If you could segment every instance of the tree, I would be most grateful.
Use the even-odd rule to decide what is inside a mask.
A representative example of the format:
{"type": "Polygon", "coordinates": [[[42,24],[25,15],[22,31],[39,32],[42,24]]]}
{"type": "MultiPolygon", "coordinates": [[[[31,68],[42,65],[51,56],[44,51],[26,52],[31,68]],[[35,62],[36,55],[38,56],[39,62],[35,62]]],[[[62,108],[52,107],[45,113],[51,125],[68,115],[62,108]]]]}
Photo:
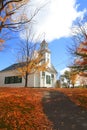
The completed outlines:
{"type": "Polygon", "coordinates": [[[87,67],[87,38],[84,42],[80,43],[80,44],[75,53],[76,53],[77,57],[77,59],[75,60],[73,68],[78,71],[80,75],[85,76],[87,76],[87,71],[86,73],[87,67]]]}
{"type": "Polygon", "coordinates": [[[77,72],[71,69],[70,74],[70,78],[71,84],[74,89],[76,81],[78,77],[78,76],[77,72]]]}
{"type": "Polygon", "coordinates": [[[5,33],[7,30],[8,29],[12,31],[18,31],[22,29],[23,29],[23,28],[26,23],[30,23],[33,19],[43,6],[39,8],[36,8],[33,14],[28,18],[24,10],[25,10],[26,7],[28,2],[30,1],[28,0],[0,0],[0,50],[1,48],[1,47],[5,40],[1,35],[1,34],[3,31],[3,29],[5,33]]]}
{"type": "Polygon", "coordinates": [[[65,84],[67,84],[68,89],[70,86],[70,75],[69,71],[66,70],[63,75],[60,76],[60,80],[61,79],[64,86],[66,87],[65,84]]]}
{"type": "Polygon", "coordinates": [[[69,87],[67,88],[72,87],[74,88],[76,81],[77,77],[77,73],[75,72],[71,69],[72,70],[67,71],[67,69],[64,73],[64,75],[63,73],[60,77],[61,82],[64,87],[69,87]]]}
{"type": "Polygon", "coordinates": [[[33,74],[38,71],[45,71],[47,66],[47,63],[43,63],[42,65],[42,63],[44,59],[43,55],[40,53],[39,49],[37,49],[38,47],[37,48],[38,44],[37,43],[33,43],[33,40],[32,29],[28,30],[29,29],[26,29],[25,36],[26,40],[22,41],[19,47],[18,56],[19,56],[18,59],[19,64],[17,68],[18,74],[19,75],[24,77],[25,81],[25,87],[27,87],[28,80],[28,76],[31,74],[33,74]]]}
{"type": "Polygon", "coordinates": [[[74,45],[74,48],[70,49],[70,51],[74,58],[74,61],[72,65],[70,65],[70,69],[71,67],[74,71],[78,72],[78,74],[82,76],[86,76],[87,78],[87,71],[86,73],[87,69],[87,26],[86,22],[84,23],[79,23],[78,26],[75,25],[73,33],[76,43],[77,41],[77,46],[74,45]]]}
{"type": "MultiPolygon", "coordinates": [[[[3,44],[5,40],[2,34],[2,37],[1,34],[3,32],[3,28],[5,33],[6,31],[5,29],[7,28],[10,29],[15,29],[19,27],[17,26],[21,26],[24,22],[25,24],[25,21],[21,19],[23,17],[20,16],[20,21],[14,20],[12,18],[13,15],[16,14],[19,9],[26,4],[27,1],[28,3],[28,0],[0,0],[0,52],[2,50],[3,46],[3,44]]],[[[7,33],[4,34],[6,35],[7,33]]]]}
{"type": "Polygon", "coordinates": [[[61,85],[60,80],[57,80],[55,86],[57,88],[61,88],[61,85]]]}
{"type": "Polygon", "coordinates": [[[29,22],[31,20],[29,19],[25,19],[24,21],[25,16],[23,14],[19,14],[19,20],[17,20],[16,16],[15,19],[11,17],[18,12],[21,7],[25,6],[25,4],[30,0],[1,0],[0,5],[0,32],[1,32],[3,28],[16,29],[17,28],[26,22],[29,22]]]}

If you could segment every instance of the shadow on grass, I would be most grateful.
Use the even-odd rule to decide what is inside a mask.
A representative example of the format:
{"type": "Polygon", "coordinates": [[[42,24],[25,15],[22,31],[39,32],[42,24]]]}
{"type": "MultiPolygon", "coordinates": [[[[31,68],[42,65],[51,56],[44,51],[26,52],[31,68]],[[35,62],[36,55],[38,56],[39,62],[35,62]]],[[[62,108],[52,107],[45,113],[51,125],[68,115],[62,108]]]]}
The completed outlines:
{"type": "Polygon", "coordinates": [[[51,130],[87,130],[87,111],[83,109],[80,107],[79,107],[71,101],[70,100],[69,98],[62,93],[55,91],[46,91],[44,95],[43,102],[43,106],[44,112],[47,116],[49,120],[53,123],[53,129],[51,130]]]}

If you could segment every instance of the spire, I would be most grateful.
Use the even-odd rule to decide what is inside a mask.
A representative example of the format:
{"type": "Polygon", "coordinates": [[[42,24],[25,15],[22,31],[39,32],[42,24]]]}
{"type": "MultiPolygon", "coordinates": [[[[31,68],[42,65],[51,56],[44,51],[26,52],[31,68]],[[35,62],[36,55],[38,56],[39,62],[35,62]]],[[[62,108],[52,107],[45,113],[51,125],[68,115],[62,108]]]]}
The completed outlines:
{"type": "Polygon", "coordinates": [[[44,39],[41,44],[40,46],[40,50],[49,50],[48,47],[48,43],[44,40],[46,39],[44,39]]]}

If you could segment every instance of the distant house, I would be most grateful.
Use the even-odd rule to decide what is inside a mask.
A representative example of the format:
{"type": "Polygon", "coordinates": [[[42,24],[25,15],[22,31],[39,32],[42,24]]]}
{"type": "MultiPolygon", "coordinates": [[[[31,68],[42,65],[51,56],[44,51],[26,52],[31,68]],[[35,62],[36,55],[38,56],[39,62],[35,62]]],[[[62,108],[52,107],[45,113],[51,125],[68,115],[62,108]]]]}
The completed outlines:
{"type": "Polygon", "coordinates": [[[78,86],[83,87],[87,87],[87,77],[81,76],[78,75],[78,77],[76,83],[77,88],[78,86]]]}
{"type": "MultiPolygon", "coordinates": [[[[47,70],[43,72],[42,71],[38,72],[35,73],[28,76],[28,87],[54,87],[56,82],[57,74],[57,72],[53,65],[52,66],[51,59],[51,53],[48,48],[48,43],[44,40],[43,40],[40,46],[40,50],[44,57],[44,61],[46,62],[49,61],[48,63],[47,70]]],[[[18,77],[17,73],[17,69],[16,69],[18,65],[18,63],[16,64],[14,64],[8,67],[1,71],[0,72],[0,86],[4,87],[3,86],[7,87],[5,86],[20,87],[24,87],[25,81],[24,77],[18,77]]]]}

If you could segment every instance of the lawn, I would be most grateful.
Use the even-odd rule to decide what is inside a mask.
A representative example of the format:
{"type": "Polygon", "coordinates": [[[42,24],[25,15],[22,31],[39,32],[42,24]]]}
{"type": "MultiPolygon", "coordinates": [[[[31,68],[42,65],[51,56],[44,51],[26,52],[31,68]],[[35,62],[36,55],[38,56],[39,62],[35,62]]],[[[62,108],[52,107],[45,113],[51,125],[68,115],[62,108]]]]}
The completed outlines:
{"type": "Polygon", "coordinates": [[[32,88],[2,88],[1,86],[0,91],[0,130],[52,130],[52,124],[48,119],[44,112],[43,111],[42,100],[45,91],[59,91],[63,93],[69,97],[70,99],[71,100],[78,105],[87,109],[87,89],[81,89],[77,88],[71,89],[73,88],[67,89],[63,88],[59,89],[44,89],[36,88],[38,89],[32,88]]]}

